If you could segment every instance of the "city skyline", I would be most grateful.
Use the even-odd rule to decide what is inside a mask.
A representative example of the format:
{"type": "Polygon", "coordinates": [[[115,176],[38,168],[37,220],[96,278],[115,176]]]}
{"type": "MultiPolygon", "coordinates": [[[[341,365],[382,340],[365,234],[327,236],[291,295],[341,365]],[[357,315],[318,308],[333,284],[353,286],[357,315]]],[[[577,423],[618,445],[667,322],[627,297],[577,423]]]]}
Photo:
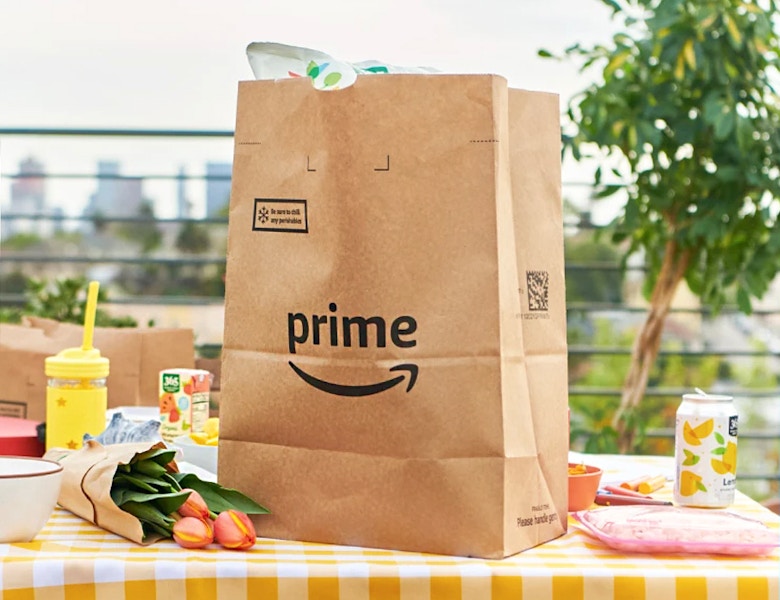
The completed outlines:
{"type": "Polygon", "coordinates": [[[148,194],[144,186],[152,181],[143,175],[130,175],[123,173],[120,161],[104,159],[96,160],[96,169],[87,185],[93,189],[79,202],[83,208],[79,211],[66,212],[51,199],[47,189],[51,183],[45,163],[32,155],[20,160],[18,169],[10,179],[9,196],[0,205],[0,214],[13,215],[15,219],[2,219],[2,237],[6,238],[15,233],[35,233],[44,237],[62,226],[63,217],[81,217],[99,215],[120,218],[139,216],[143,203],[149,204],[157,218],[195,218],[214,217],[223,209],[229,200],[232,163],[209,161],[204,164],[200,174],[189,175],[185,166],[180,165],[178,173],[164,179],[170,186],[169,193],[162,197],[148,194]],[[161,205],[175,205],[174,214],[165,216],[159,214],[161,205]],[[196,197],[203,197],[199,211],[194,209],[192,199],[194,189],[196,197]],[[40,215],[54,219],[23,219],[27,216],[40,215]]]}

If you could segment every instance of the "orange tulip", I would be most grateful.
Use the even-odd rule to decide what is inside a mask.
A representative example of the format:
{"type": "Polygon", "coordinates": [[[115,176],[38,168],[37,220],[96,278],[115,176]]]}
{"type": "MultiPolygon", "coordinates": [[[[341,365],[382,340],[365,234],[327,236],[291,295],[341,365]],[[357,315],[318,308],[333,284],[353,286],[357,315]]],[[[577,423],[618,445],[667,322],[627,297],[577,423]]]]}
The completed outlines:
{"type": "Polygon", "coordinates": [[[208,520],[210,516],[210,512],[206,503],[198,492],[187,488],[181,491],[189,491],[190,495],[177,511],[183,517],[192,517],[204,520],[208,520]]]}
{"type": "Polygon", "coordinates": [[[225,548],[230,549],[245,550],[250,548],[256,543],[256,534],[253,523],[247,515],[240,511],[230,509],[220,513],[217,517],[214,523],[214,532],[216,541],[225,548]]]}
{"type": "Polygon", "coordinates": [[[187,516],[180,519],[173,525],[173,538],[181,547],[192,549],[205,547],[214,541],[214,530],[210,521],[201,519],[194,517],[187,516]]]}

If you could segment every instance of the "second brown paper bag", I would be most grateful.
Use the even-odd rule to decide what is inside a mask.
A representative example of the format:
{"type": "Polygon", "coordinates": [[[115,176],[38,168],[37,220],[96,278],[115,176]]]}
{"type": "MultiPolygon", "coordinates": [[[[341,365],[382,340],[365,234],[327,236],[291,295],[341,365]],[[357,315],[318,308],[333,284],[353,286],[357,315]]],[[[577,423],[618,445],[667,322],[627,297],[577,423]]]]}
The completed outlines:
{"type": "Polygon", "coordinates": [[[229,225],[219,467],[219,483],[264,498],[271,511],[258,534],[271,537],[491,558],[510,555],[559,536],[567,529],[567,362],[561,197],[559,108],[557,95],[509,89],[504,78],[490,75],[366,75],[346,90],[316,91],[307,79],[240,82],[229,225]]]}
{"type": "MultiPolygon", "coordinates": [[[[169,368],[192,368],[195,364],[194,334],[191,328],[131,328],[95,327],[94,344],[111,363],[108,379],[108,407],[156,406],[159,402],[159,371],[169,368]]],[[[46,390],[45,359],[67,348],[81,346],[83,335],[83,326],[39,317],[25,316],[21,325],[0,323],[0,381],[4,382],[0,389],[0,416],[17,417],[40,421],[46,420],[46,390]]]]}

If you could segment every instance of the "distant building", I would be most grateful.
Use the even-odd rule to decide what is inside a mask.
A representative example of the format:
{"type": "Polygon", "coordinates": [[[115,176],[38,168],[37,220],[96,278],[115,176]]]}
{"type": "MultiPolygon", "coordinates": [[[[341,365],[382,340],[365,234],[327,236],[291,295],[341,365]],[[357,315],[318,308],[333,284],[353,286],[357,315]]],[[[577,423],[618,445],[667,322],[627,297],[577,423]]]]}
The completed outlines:
{"type": "Polygon", "coordinates": [[[95,193],[90,196],[90,200],[84,212],[85,216],[120,217],[133,217],[138,216],[143,202],[142,189],[142,177],[127,177],[120,174],[119,163],[114,161],[98,161],[97,188],[95,193]]]}
{"type": "Polygon", "coordinates": [[[42,237],[48,237],[55,231],[60,229],[62,222],[58,217],[62,217],[62,210],[52,208],[47,206],[44,165],[32,156],[20,162],[18,172],[10,188],[10,201],[6,211],[6,217],[0,220],[0,236],[4,239],[17,234],[33,234],[42,237]],[[45,217],[56,217],[51,219],[45,217]]]}
{"type": "Polygon", "coordinates": [[[177,209],[176,213],[178,218],[184,218],[182,219],[190,218],[192,214],[191,205],[187,197],[186,186],[187,175],[184,167],[180,167],[178,176],[177,177],[177,209]]]}
{"type": "Polygon", "coordinates": [[[206,216],[210,218],[218,216],[229,203],[231,188],[232,164],[220,162],[206,162],[206,216]]]}

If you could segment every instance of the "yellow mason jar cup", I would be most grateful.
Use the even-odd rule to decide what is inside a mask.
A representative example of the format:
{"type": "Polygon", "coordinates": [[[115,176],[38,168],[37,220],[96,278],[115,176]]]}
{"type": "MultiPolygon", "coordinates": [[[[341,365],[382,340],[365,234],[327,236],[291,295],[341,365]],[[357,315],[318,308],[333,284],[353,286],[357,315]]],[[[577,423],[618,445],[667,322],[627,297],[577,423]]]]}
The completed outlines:
{"type": "Polygon", "coordinates": [[[98,349],[83,350],[79,348],[69,348],[45,360],[45,371],[48,381],[46,396],[46,449],[57,448],[77,449],[81,448],[84,433],[89,433],[96,436],[106,429],[107,394],[106,379],[109,372],[109,359],[100,356],[98,349]]]}
{"type": "Polygon", "coordinates": [[[45,359],[45,373],[48,380],[46,402],[46,449],[56,448],[81,449],[84,434],[98,435],[106,429],[107,394],[106,379],[109,373],[109,360],[93,347],[93,335],[99,284],[94,281],[89,284],[86,306],[82,346],[66,349],[45,359]]]}

